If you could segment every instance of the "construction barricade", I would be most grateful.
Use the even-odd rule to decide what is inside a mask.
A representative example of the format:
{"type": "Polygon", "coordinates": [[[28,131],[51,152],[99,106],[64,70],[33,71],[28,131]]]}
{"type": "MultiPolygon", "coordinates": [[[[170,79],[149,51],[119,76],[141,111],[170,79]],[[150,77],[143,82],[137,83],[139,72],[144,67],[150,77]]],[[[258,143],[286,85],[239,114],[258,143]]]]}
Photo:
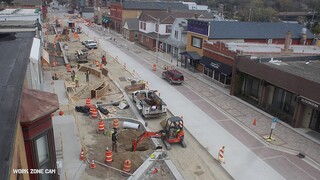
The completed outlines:
{"type": "Polygon", "coordinates": [[[104,132],[105,129],[105,125],[103,120],[101,119],[98,124],[98,132],[104,132]]]}
{"type": "Polygon", "coordinates": [[[118,127],[119,129],[119,120],[118,119],[114,119],[113,122],[113,128],[117,129],[118,127]]]}
{"type": "Polygon", "coordinates": [[[91,99],[89,98],[87,98],[86,101],[86,106],[89,107],[90,107],[91,103],[91,99]]]}
{"type": "Polygon", "coordinates": [[[92,113],[91,117],[95,119],[99,116],[98,115],[97,109],[94,108],[92,112],[92,113]]]}
{"type": "Polygon", "coordinates": [[[131,161],[128,159],[124,161],[123,170],[124,171],[128,173],[131,171],[131,161]]]}
{"type": "Polygon", "coordinates": [[[221,163],[225,163],[224,158],[224,150],[225,146],[221,146],[223,147],[219,150],[218,159],[218,161],[221,163]]]}
{"type": "Polygon", "coordinates": [[[112,151],[107,148],[105,154],[105,159],[106,163],[110,164],[110,162],[111,164],[113,160],[112,159],[112,151]]]}

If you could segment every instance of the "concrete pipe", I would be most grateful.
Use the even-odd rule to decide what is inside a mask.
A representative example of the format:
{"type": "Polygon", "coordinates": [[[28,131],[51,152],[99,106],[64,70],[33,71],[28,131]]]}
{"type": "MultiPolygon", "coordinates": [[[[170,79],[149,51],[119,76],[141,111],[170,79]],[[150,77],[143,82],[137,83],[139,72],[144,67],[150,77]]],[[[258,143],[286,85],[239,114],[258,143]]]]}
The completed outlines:
{"type": "Polygon", "coordinates": [[[136,123],[133,123],[125,121],[123,123],[123,128],[128,129],[133,129],[138,130],[140,126],[140,125],[136,123]]]}

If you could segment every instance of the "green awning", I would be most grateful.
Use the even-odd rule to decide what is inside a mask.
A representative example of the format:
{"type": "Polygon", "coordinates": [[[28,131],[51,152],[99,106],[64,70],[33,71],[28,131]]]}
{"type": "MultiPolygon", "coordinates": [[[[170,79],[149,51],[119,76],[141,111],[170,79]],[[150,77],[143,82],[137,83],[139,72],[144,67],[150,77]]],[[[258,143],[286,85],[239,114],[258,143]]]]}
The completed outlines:
{"type": "Polygon", "coordinates": [[[109,17],[106,17],[102,19],[103,24],[104,23],[108,23],[109,19],[109,17]]]}

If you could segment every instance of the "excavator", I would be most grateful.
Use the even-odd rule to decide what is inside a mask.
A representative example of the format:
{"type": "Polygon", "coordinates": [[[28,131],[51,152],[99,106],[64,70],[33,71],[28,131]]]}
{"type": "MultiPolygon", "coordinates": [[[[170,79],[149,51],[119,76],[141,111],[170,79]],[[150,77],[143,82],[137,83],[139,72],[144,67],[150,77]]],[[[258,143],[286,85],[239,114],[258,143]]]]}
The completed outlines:
{"type": "Polygon", "coordinates": [[[139,136],[134,140],[132,142],[132,151],[136,151],[137,149],[137,145],[143,140],[147,138],[161,138],[167,150],[168,150],[172,149],[170,144],[177,143],[181,143],[182,147],[186,149],[187,146],[184,139],[184,132],[183,128],[184,126],[183,121],[180,117],[176,116],[167,119],[166,122],[164,129],[159,131],[160,132],[152,132],[146,131],[139,136]]]}

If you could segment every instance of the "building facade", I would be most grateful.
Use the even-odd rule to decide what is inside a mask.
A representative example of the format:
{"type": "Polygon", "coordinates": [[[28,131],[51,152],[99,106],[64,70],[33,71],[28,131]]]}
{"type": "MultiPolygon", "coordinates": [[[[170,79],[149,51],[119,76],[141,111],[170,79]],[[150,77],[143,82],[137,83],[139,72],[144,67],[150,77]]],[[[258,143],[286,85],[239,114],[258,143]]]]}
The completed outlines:
{"type": "Polygon", "coordinates": [[[234,75],[232,81],[231,94],[239,97],[287,123],[296,128],[308,128],[320,132],[320,120],[319,113],[320,97],[318,92],[320,91],[320,81],[319,77],[320,67],[320,56],[311,56],[283,58],[269,59],[253,58],[249,56],[238,56],[235,61],[235,65],[233,71],[234,75]]]}
{"type": "Polygon", "coordinates": [[[138,41],[139,27],[139,19],[127,19],[125,22],[123,29],[123,37],[128,40],[132,42],[138,41]]]}
{"type": "Polygon", "coordinates": [[[186,40],[187,24],[187,20],[183,18],[176,18],[172,25],[170,36],[164,41],[164,51],[172,55],[172,57],[180,59],[180,53],[185,51],[186,47],[186,40]]]}

